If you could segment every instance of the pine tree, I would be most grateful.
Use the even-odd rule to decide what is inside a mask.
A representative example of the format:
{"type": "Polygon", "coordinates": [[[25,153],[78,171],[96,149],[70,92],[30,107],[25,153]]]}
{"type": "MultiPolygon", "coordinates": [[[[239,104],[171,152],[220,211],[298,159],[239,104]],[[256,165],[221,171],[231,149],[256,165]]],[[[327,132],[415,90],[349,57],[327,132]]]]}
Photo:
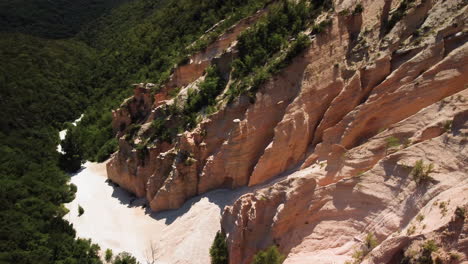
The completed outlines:
{"type": "Polygon", "coordinates": [[[212,264],[228,264],[228,251],[226,239],[226,234],[222,231],[218,231],[216,235],[212,245],[210,249],[211,263],[212,264]]]}

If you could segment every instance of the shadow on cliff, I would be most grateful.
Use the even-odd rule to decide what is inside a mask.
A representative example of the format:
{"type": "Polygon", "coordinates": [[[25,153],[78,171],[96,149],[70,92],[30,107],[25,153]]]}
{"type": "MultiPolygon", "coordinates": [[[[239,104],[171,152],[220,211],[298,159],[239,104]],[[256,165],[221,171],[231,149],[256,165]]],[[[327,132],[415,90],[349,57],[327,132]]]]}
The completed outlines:
{"type": "Polygon", "coordinates": [[[109,180],[105,182],[113,188],[112,197],[118,199],[120,203],[130,208],[137,207],[141,207],[145,208],[145,214],[157,220],[165,220],[165,225],[170,225],[177,219],[185,214],[190,210],[192,206],[207,198],[209,202],[218,206],[221,215],[223,208],[228,205],[232,205],[240,196],[252,190],[248,187],[244,187],[232,190],[228,189],[219,189],[211,191],[201,195],[196,196],[186,201],[183,206],[177,209],[164,211],[155,213],[149,207],[147,200],[144,198],[139,198],[122,188],[117,184],[109,180]]]}
{"type": "Polygon", "coordinates": [[[219,209],[220,217],[225,206],[231,205],[241,196],[246,193],[251,191],[251,188],[247,187],[243,187],[232,190],[228,189],[219,189],[208,192],[201,195],[196,196],[186,201],[183,206],[177,209],[158,212],[156,213],[151,211],[149,207],[146,208],[146,214],[157,220],[165,220],[166,226],[171,224],[180,217],[187,213],[191,208],[193,206],[199,202],[204,199],[208,199],[209,202],[215,204],[219,209]]]}
{"type": "Polygon", "coordinates": [[[144,198],[140,198],[136,197],[133,193],[129,192],[121,187],[116,183],[115,183],[108,179],[107,178],[106,183],[113,188],[112,197],[118,199],[121,204],[125,205],[129,208],[137,207],[141,207],[145,208],[146,206],[146,201],[144,198]]]}

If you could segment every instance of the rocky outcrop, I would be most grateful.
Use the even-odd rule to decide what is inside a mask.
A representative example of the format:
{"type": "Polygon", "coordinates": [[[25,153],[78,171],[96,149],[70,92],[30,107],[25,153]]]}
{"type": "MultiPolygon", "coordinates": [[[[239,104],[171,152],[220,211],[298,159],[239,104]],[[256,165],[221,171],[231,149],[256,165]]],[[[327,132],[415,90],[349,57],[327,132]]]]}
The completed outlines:
{"type": "Polygon", "coordinates": [[[232,60],[236,56],[233,52],[231,46],[236,42],[237,38],[241,33],[255,22],[266,13],[266,9],[257,11],[259,12],[242,20],[230,28],[215,41],[201,51],[194,54],[188,58],[188,63],[180,65],[174,69],[174,71],[168,81],[155,96],[155,107],[156,107],[162,104],[164,100],[170,99],[168,93],[170,91],[177,88],[184,87],[195,81],[204,75],[206,69],[212,64],[220,64],[220,69],[226,71],[226,65],[228,69],[232,60]]]}
{"type": "MultiPolygon", "coordinates": [[[[222,222],[223,229],[229,234],[230,254],[230,263],[249,263],[255,252],[271,245],[277,245],[282,252],[290,252],[285,263],[326,263],[352,261],[351,255],[358,251],[367,234],[371,231],[382,245],[376,248],[376,252],[383,246],[396,240],[410,241],[421,234],[429,234],[448,224],[454,216],[457,207],[468,206],[467,160],[466,137],[468,130],[468,89],[449,98],[443,103],[439,102],[396,124],[357,147],[346,152],[336,160],[328,160],[328,164],[318,163],[296,172],[273,184],[241,197],[234,205],[225,209],[222,222]],[[426,165],[433,164],[434,170],[430,175],[432,179],[422,184],[417,184],[413,178],[412,169],[418,160],[422,160],[426,165]],[[433,134],[431,138],[424,136],[430,129],[446,126],[442,134],[433,134]],[[388,145],[388,138],[398,138],[403,143],[392,147],[388,145]],[[325,181],[333,171],[339,175],[338,180],[325,181]],[[338,164],[339,170],[329,170],[338,164]],[[446,128],[448,123],[452,124],[452,128],[446,128]],[[445,204],[441,209],[439,203],[445,204]]],[[[377,259],[367,263],[391,263],[388,260],[400,253],[399,248],[393,253],[386,247],[387,261],[376,261],[384,256],[375,253],[377,259]]]]}
{"type": "MultiPolygon", "coordinates": [[[[190,87],[197,87],[208,65],[216,64],[231,86],[228,64],[236,53],[235,41],[238,34],[256,20],[262,13],[243,21],[201,53],[193,56],[189,64],[177,68],[165,88],[150,99],[144,89],[114,112],[113,128],[118,132],[120,149],[108,163],[108,176],[123,187],[148,200],[152,211],[178,208],[190,197],[218,188],[236,188],[249,185],[253,190],[224,210],[222,225],[228,236],[231,263],[250,263],[255,252],[275,244],[287,257],[285,263],[342,263],[346,261],[364,261],[368,263],[397,263],[410,250],[431,239],[441,244],[448,238],[454,243],[440,246],[441,259],[452,251],[463,252],[465,238],[445,235],[443,230],[457,227],[463,235],[465,228],[453,216],[457,207],[466,207],[467,201],[467,136],[468,83],[467,4],[462,0],[437,1],[433,0],[397,1],[362,1],[363,12],[355,12],[356,2],[335,1],[335,11],[320,16],[319,21],[328,19],[333,23],[321,33],[309,33],[312,45],[293,60],[291,64],[262,85],[255,94],[243,95],[228,104],[220,95],[216,113],[204,116],[195,129],[179,134],[172,143],[151,143],[144,149],[136,148],[150,129],[150,124],[166,107],[178,102],[190,87]],[[432,165],[431,180],[421,184],[413,179],[412,169],[419,160],[432,165]],[[373,249],[364,248],[365,236],[371,232],[381,245],[373,249]],[[131,124],[142,126],[130,142],[124,138],[131,124]],[[167,92],[176,87],[183,88],[176,100],[169,98],[167,92]],[[430,212],[439,210],[435,203],[446,202],[443,217],[430,212]],[[361,252],[365,259],[351,259],[355,252],[361,252]],[[419,221],[421,212],[425,214],[424,221],[419,221]]],[[[458,259],[467,259],[462,253],[458,259]]]]}
{"type": "Polygon", "coordinates": [[[132,97],[125,100],[118,109],[112,111],[112,127],[114,132],[119,137],[123,135],[130,124],[140,122],[147,117],[151,110],[153,102],[153,98],[151,93],[151,89],[155,85],[150,83],[145,84],[141,83],[139,84],[134,84],[134,94],[132,97]]]}

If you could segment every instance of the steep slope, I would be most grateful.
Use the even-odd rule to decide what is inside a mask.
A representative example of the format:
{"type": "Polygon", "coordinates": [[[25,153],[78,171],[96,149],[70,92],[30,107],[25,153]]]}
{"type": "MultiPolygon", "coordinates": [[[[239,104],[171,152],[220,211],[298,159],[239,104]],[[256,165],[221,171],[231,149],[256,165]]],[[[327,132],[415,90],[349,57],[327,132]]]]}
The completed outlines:
{"type": "MultiPolygon", "coordinates": [[[[385,131],[373,137],[363,144],[346,152],[335,160],[328,159],[328,165],[318,163],[289,175],[285,179],[240,198],[233,206],[225,209],[222,225],[229,234],[231,263],[246,263],[257,250],[275,243],[284,252],[290,252],[285,263],[307,263],[314,262],[327,263],[348,261],[355,251],[359,251],[367,233],[372,232],[382,244],[379,257],[368,263],[389,263],[392,257],[417,236],[435,231],[450,221],[457,206],[466,207],[468,200],[466,193],[467,188],[466,131],[467,127],[468,91],[464,91],[422,110],[413,116],[393,125],[385,131]],[[430,181],[418,184],[413,178],[412,169],[418,160],[422,160],[427,167],[431,163],[434,167],[430,181]],[[388,140],[391,136],[412,143],[392,147],[388,147],[388,140]],[[331,164],[340,164],[338,175],[332,176],[331,164]],[[390,246],[382,250],[387,240],[393,241],[398,239],[400,244],[390,246]],[[445,123],[450,123],[452,128],[444,128],[445,123]],[[331,181],[330,177],[344,179],[331,181]],[[438,203],[445,203],[443,210],[438,203]],[[422,215],[423,220],[419,220],[418,215],[422,215]]],[[[466,252],[460,240],[460,252],[466,252]]]]}
{"type": "MultiPolygon", "coordinates": [[[[113,127],[119,138],[120,150],[108,164],[108,174],[110,179],[140,196],[146,196],[152,209],[156,211],[180,207],[187,198],[220,187],[228,187],[233,188],[248,185],[249,174],[259,156],[273,134],[274,125],[278,122],[286,106],[294,97],[295,91],[278,89],[287,82],[294,83],[301,77],[301,69],[307,64],[292,64],[284,70],[288,79],[277,84],[272,82],[261,88],[255,104],[248,102],[255,99],[245,95],[229,104],[229,92],[235,89],[233,79],[225,80],[229,83],[223,91],[219,91],[213,96],[219,98],[216,105],[212,106],[220,109],[205,119],[194,129],[178,135],[180,129],[186,129],[194,124],[197,118],[191,106],[185,102],[189,100],[196,101],[193,91],[198,89],[206,83],[207,76],[202,76],[210,60],[218,69],[219,78],[229,78],[228,66],[235,56],[239,56],[235,47],[230,45],[236,45],[236,36],[247,26],[260,17],[264,11],[259,10],[257,14],[238,23],[217,39],[206,51],[193,55],[188,65],[179,66],[166,84],[152,97],[151,92],[152,84],[137,85],[134,96],[126,100],[122,106],[113,113],[113,127]],[[177,87],[181,90],[175,98],[168,99],[168,93],[177,87]],[[266,109],[275,110],[274,114],[265,114],[266,109]],[[168,132],[161,135],[160,126],[168,132]],[[185,72],[184,80],[178,77],[185,72]],[[186,80],[196,80],[192,85],[186,80]],[[261,127],[263,131],[253,133],[261,127]],[[266,138],[264,133],[271,134],[266,138]],[[196,69],[190,71],[182,69],[196,69]]],[[[288,12],[294,16],[301,6],[280,5],[268,21],[274,21],[275,16],[288,12]]],[[[207,115],[207,109],[201,108],[201,115],[207,115]]]]}
{"type": "MultiPolygon", "coordinates": [[[[243,196],[233,205],[225,209],[222,225],[228,236],[230,263],[249,263],[256,252],[271,245],[277,245],[288,257],[285,263],[295,263],[361,261],[368,253],[367,263],[399,262],[403,256],[397,255],[409,246],[418,247],[417,239],[432,239],[441,244],[441,258],[448,257],[442,251],[456,250],[463,253],[466,229],[456,217],[451,220],[456,208],[466,208],[467,199],[466,184],[466,142],[468,63],[466,16],[467,6],[463,0],[431,1],[381,1],[334,1],[334,10],[324,8],[314,9],[314,14],[299,31],[306,34],[310,44],[303,52],[290,52],[302,38],[299,34],[288,35],[287,40],[293,44],[283,45],[279,52],[292,60],[278,71],[271,70],[282,57],[272,53],[244,76],[241,70],[249,63],[244,54],[248,53],[253,62],[257,59],[243,36],[262,31],[267,19],[253,25],[235,41],[232,35],[221,36],[204,54],[206,61],[191,59],[188,65],[177,68],[166,86],[153,96],[150,90],[151,84],[140,84],[135,89],[135,95],[114,112],[114,128],[119,138],[119,150],[108,164],[108,177],[139,196],[145,196],[154,211],[179,208],[189,197],[222,187],[256,186],[257,191],[243,196]],[[223,91],[215,95],[217,103],[197,111],[199,122],[180,127],[180,109],[186,109],[195,90],[202,94],[205,83],[213,77],[203,72],[209,64],[214,65],[227,84],[223,91]],[[418,214],[431,212],[436,199],[444,203],[444,217],[426,217],[424,229],[413,228],[418,214]],[[365,237],[370,231],[382,245],[376,248],[365,248],[365,237]],[[444,228],[457,228],[459,235],[449,238],[442,234],[444,228]],[[418,170],[433,179],[422,182],[418,170]],[[274,73],[271,79],[261,74],[274,73]],[[225,66],[232,61],[232,70],[225,66]],[[399,228],[407,235],[398,235],[399,228]],[[451,239],[451,244],[444,243],[445,239],[451,239]]],[[[240,32],[241,23],[230,32],[240,32]]],[[[466,260],[466,256],[461,254],[458,261],[466,260]]]]}
{"type": "MultiPolygon", "coordinates": [[[[130,14],[140,22],[138,27],[124,19],[116,21],[112,15],[105,17],[116,23],[107,27],[105,33],[97,30],[100,39],[116,36],[105,43],[114,45],[89,47],[78,39],[46,39],[41,37],[58,38],[73,37],[87,22],[89,31],[97,25],[89,22],[121,2],[102,0],[53,1],[33,0],[7,0],[0,3],[0,59],[0,100],[2,107],[2,114],[0,118],[0,263],[101,263],[98,245],[92,244],[91,240],[78,239],[72,225],[63,216],[68,213],[63,204],[74,199],[76,186],[68,184],[70,177],[61,170],[63,156],[57,153],[58,131],[66,126],[65,122],[75,119],[88,107],[83,123],[87,125],[86,130],[69,131],[68,135],[74,135],[87,142],[83,144],[75,138],[66,141],[62,146],[69,156],[77,160],[75,169],[79,169],[83,151],[89,152],[86,157],[103,160],[113,151],[117,141],[112,139],[110,105],[129,94],[126,84],[149,72],[139,66],[154,63],[159,73],[163,73],[185,55],[187,45],[198,39],[206,31],[221,32],[245,15],[263,6],[266,1],[195,1],[191,0],[171,1],[138,0],[136,4],[118,8],[120,12],[130,14]],[[171,11],[147,20],[140,16],[141,12],[151,17],[163,2],[168,4],[171,11]],[[115,35],[119,23],[127,25],[132,29],[115,35]],[[155,26],[164,28],[163,32],[155,32],[155,26]],[[148,51],[155,55],[149,62],[148,51]],[[159,34],[166,36],[167,40],[162,42],[159,34]],[[154,53],[158,46],[163,50],[158,54],[154,53]],[[212,28],[214,24],[222,20],[226,21],[212,28]],[[128,9],[137,5],[140,10],[128,9]],[[135,74],[136,67],[142,70],[135,74]],[[123,38],[127,41],[122,45],[123,38]]],[[[193,52],[210,43],[211,39],[201,39],[188,51],[193,52]]],[[[81,40],[86,39],[91,44],[96,44],[82,35],[89,36],[90,32],[82,32],[81,40]]]]}
{"type": "Polygon", "coordinates": [[[115,151],[117,143],[112,133],[111,122],[111,109],[118,107],[122,101],[132,93],[131,84],[138,82],[151,82],[156,84],[153,90],[160,89],[166,82],[177,65],[186,65],[188,56],[202,50],[214,41],[216,36],[223,33],[231,26],[243,18],[252,14],[266,5],[271,0],[239,0],[227,1],[219,0],[215,1],[209,0],[200,1],[186,0],[135,0],[124,4],[114,9],[108,14],[100,18],[94,23],[87,25],[86,29],[79,34],[78,38],[97,50],[99,55],[98,64],[93,75],[93,81],[99,89],[92,96],[98,102],[88,107],[81,123],[77,126],[74,141],[83,149],[85,159],[103,162],[115,151]]]}

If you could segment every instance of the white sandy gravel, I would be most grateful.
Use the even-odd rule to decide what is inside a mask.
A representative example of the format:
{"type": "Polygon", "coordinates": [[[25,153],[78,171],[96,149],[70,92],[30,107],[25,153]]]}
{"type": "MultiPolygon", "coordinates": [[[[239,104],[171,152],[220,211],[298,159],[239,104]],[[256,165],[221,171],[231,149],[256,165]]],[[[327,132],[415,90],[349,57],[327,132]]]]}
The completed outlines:
{"type": "Polygon", "coordinates": [[[71,182],[78,187],[75,200],[65,206],[71,211],[64,218],[72,223],[79,237],[86,238],[91,238],[93,242],[99,244],[103,251],[108,248],[113,250],[114,254],[124,251],[130,252],[142,263],[146,263],[147,259],[151,258],[150,245],[155,245],[157,264],[209,264],[209,248],[216,233],[220,228],[220,220],[222,208],[244,192],[244,189],[235,191],[225,190],[218,190],[194,198],[186,202],[183,207],[177,210],[151,214],[141,206],[146,202],[142,199],[133,201],[130,206],[130,201],[134,199],[130,194],[119,187],[106,183],[106,171],[104,163],[93,163],[87,162],[82,170],[71,178],[71,182]],[[78,218],[78,205],[83,206],[85,213],[78,218]]]}

